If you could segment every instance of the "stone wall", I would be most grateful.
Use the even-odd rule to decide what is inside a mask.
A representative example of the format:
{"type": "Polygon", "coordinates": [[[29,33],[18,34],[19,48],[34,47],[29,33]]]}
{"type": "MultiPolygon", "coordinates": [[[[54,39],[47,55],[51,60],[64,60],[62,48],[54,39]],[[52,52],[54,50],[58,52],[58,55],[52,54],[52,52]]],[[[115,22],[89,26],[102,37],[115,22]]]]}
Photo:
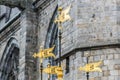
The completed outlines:
{"type": "Polygon", "coordinates": [[[66,60],[64,56],[66,56],[69,54],[74,54],[70,56],[70,72],[67,74],[65,74],[64,79],[67,80],[87,80],[85,72],[80,71],[77,69],[81,66],[84,66],[86,63],[86,58],[84,54],[84,53],[88,52],[90,54],[89,61],[90,62],[95,62],[100,60],[104,60],[103,61],[102,69],[103,71],[102,73],[96,72],[90,73],[90,80],[118,80],[119,78],[120,73],[119,72],[119,66],[120,64],[119,59],[120,59],[119,47],[117,48],[110,48],[110,44],[111,46],[115,44],[119,45],[119,31],[120,29],[118,24],[117,26],[117,22],[119,22],[119,18],[117,18],[119,11],[118,12],[119,7],[117,7],[117,4],[119,4],[119,1],[115,0],[91,0],[68,0],[67,2],[63,0],[59,0],[58,2],[59,6],[66,7],[70,4],[72,5],[70,13],[72,20],[67,22],[63,23],[62,44],[62,48],[63,62],[65,64],[66,60]],[[90,48],[91,50],[85,51],[81,51],[83,48],[87,50],[89,46],[90,47],[98,48],[97,50],[93,50],[90,48]],[[104,46],[108,45],[107,48],[100,49],[100,46],[104,47],[104,46]],[[74,50],[76,51],[76,47],[79,50],[76,52],[75,53],[74,50]]]}
{"type": "MultiPolygon", "coordinates": [[[[44,46],[44,45],[47,33],[50,21],[53,15],[54,11],[57,6],[57,1],[53,1],[53,0],[46,6],[46,8],[41,11],[40,9],[39,16],[39,20],[38,33],[38,39],[39,37],[38,42],[39,44],[38,45],[42,45],[43,48],[44,46]]],[[[39,46],[39,47],[40,47],[41,46],[39,46]]]]}
{"type": "MultiPolygon", "coordinates": [[[[87,58],[86,53],[89,53],[89,59],[88,57],[89,63],[93,62],[97,62],[98,61],[103,60],[103,64],[101,66],[102,72],[90,72],[89,75],[89,80],[119,80],[120,76],[119,78],[120,72],[119,74],[120,68],[120,52],[119,54],[120,49],[118,48],[108,48],[110,47],[101,49],[99,48],[95,50],[91,50],[93,49],[89,50],[81,51],[81,50],[74,52],[74,54],[70,56],[70,63],[69,68],[70,66],[70,72],[66,74],[65,73],[65,69],[64,72],[65,76],[64,77],[65,80],[87,80],[86,73],[86,72],[78,70],[80,66],[81,67],[86,65],[85,64],[87,63],[87,58]]],[[[63,60],[64,65],[66,62],[66,60],[63,60]]]]}
{"type": "MultiPolygon", "coordinates": [[[[66,56],[69,56],[70,58],[70,72],[67,74],[66,75],[64,70],[65,77],[64,75],[64,79],[67,80],[86,80],[86,76],[85,72],[80,71],[77,69],[81,66],[84,66],[86,63],[86,56],[83,54],[87,52],[90,54],[89,62],[95,62],[101,60],[103,60],[102,68],[103,72],[102,73],[96,72],[90,73],[90,80],[102,80],[100,79],[107,80],[115,80],[119,79],[119,67],[120,63],[119,61],[120,57],[119,52],[119,46],[118,48],[119,42],[119,29],[120,31],[119,25],[117,25],[119,18],[117,18],[118,13],[117,11],[118,9],[117,4],[119,4],[119,2],[115,0],[105,0],[107,1],[101,0],[66,0],[68,1],[63,0],[59,0],[58,2],[58,6],[62,6],[63,8],[64,9],[71,4],[71,6],[70,15],[72,19],[71,21],[67,21],[61,25],[63,26],[62,33],[62,44],[61,42],[62,48],[62,55],[63,63],[66,64],[66,56]]],[[[44,45],[45,38],[47,33],[48,25],[50,19],[52,15],[54,3],[53,2],[52,7],[52,9],[50,4],[49,7],[45,8],[45,10],[41,11],[39,16],[40,21],[39,23],[40,31],[39,29],[40,34],[39,41],[39,45],[44,45]],[[50,11],[47,9],[51,9],[50,11]]]]}
{"type": "MultiPolygon", "coordinates": [[[[39,59],[34,59],[32,56],[34,52],[38,52],[40,48],[45,46],[46,37],[48,32],[47,32],[49,28],[49,24],[52,17],[55,9],[58,3],[58,6],[62,6],[63,8],[64,9],[71,4],[70,17],[71,15],[72,20],[70,21],[66,21],[66,22],[62,24],[63,29],[62,30],[62,40],[61,44],[62,48],[62,60],[63,64],[66,64],[66,57],[70,57],[70,62],[69,69],[70,67],[70,72],[66,74],[64,69],[64,79],[67,80],[86,80],[86,73],[77,69],[81,66],[84,66],[87,62],[85,53],[90,53],[89,62],[95,62],[103,59],[103,63],[101,67],[103,71],[102,73],[96,72],[89,73],[90,79],[91,80],[118,80],[120,75],[120,46],[119,48],[120,42],[120,35],[119,14],[119,1],[117,0],[64,0],[51,0],[50,2],[44,5],[44,9],[39,8],[37,12],[34,11],[29,8],[25,10],[21,13],[20,18],[14,21],[12,27],[11,26],[11,25],[5,30],[0,35],[1,40],[0,43],[0,61],[3,54],[3,52],[8,41],[11,37],[15,37],[18,41],[19,46],[20,50],[19,61],[19,72],[18,79],[21,80],[31,80],[35,79],[38,80],[40,79],[39,64],[39,59]],[[13,30],[13,32],[8,33],[9,30],[13,30]],[[2,38],[1,37],[6,34],[7,35],[2,38]],[[13,27],[16,26],[15,29],[13,27]]],[[[43,74],[43,80],[47,79],[47,75],[43,74]]],[[[48,62],[46,59],[43,66],[46,67],[46,66],[48,62]]]]}
{"type": "MultiPolygon", "coordinates": [[[[36,14],[33,12],[29,10],[26,10],[20,14],[16,17],[12,19],[9,23],[4,26],[3,25],[4,29],[5,30],[1,31],[0,38],[1,39],[0,44],[1,53],[0,54],[0,60],[2,59],[4,51],[8,44],[9,38],[10,40],[13,36],[17,41],[18,46],[19,44],[19,62],[18,69],[19,73],[17,73],[17,76],[19,80],[27,80],[27,79],[31,80],[34,79],[32,78],[37,79],[38,76],[37,75],[38,72],[37,67],[36,58],[35,60],[32,56],[34,52],[37,52],[36,46],[37,44],[37,30],[36,32],[37,28],[37,21],[36,14]]],[[[5,55],[4,57],[6,57],[5,55]]]]}
{"type": "MultiPolygon", "coordinates": [[[[44,48],[47,34],[48,32],[47,33],[49,26],[49,24],[53,15],[55,10],[57,6],[57,1],[55,0],[56,1],[52,0],[50,2],[46,4],[47,5],[43,7],[47,7],[45,9],[41,10],[39,10],[39,17],[38,22],[39,20],[38,31],[38,52],[40,49],[40,47],[44,48]]],[[[49,60],[44,60],[43,68],[44,66],[44,68],[47,67],[48,61],[49,60]]],[[[45,73],[43,73],[43,80],[48,79],[48,75],[45,73]]],[[[40,71],[39,73],[39,80],[40,78],[40,71]]]]}
{"type": "Polygon", "coordinates": [[[101,0],[102,1],[94,0],[69,0],[66,2],[63,0],[59,0],[58,2],[59,6],[66,7],[70,5],[70,4],[72,5],[70,13],[70,15],[72,19],[71,21],[66,21],[68,22],[63,23],[63,27],[62,42],[62,49],[63,53],[66,53],[75,48],[79,48],[93,46],[98,46],[112,44],[119,44],[119,26],[118,27],[116,23],[117,21],[117,11],[116,0],[105,0],[107,1],[101,0]]]}
{"type": "MultiPolygon", "coordinates": [[[[0,42],[2,42],[0,46],[1,46],[0,49],[1,50],[0,55],[0,61],[3,61],[1,59],[3,58],[1,57],[5,57],[6,59],[7,56],[2,56],[5,54],[3,54],[6,47],[7,47],[8,43],[9,40],[13,37],[19,42],[17,43],[19,46],[19,51],[20,49],[19,56],[19,62],[18,69],[19,67],[18,72],[19,72],[18,75],[18,79],[20,80],[24,80],[25,76],[25,51],[24,53],[25,49],[25,45],[22,44],[25,44],[24,40],[25,34],[21,34],[24,33],[23,29],[19,29],[17,30],[11,34],[6,37],[8,38],[3,39],[5,40],[0,42]],[[21,76],[22,76],[22,77],[21,78],[21,76]]],[[[18,28],[20,27],[18,26],[17,26],[18,28]]],[[[2,65],[2,64],[1,63],[1,65],[2,65]]],[[[0,73],[1,73],[1,72],[0,71],[0,73]]]]}
{"type": "Polygon", "coordinates": [[[18,8],[11,8],[4,6],[0,5],[0,30],[4,28],[5,24],[6,25],[17,16],[18,16],[18,15],[20,12],[18,8]]]}

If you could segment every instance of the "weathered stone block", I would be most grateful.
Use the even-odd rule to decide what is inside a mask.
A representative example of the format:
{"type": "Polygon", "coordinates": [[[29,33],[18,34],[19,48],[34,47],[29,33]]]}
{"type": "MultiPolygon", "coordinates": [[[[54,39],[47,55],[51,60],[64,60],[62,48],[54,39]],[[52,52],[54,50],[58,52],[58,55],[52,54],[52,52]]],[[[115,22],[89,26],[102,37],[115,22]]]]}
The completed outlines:
{"type": "Polygon", "coordinates": [[[110,73],[110,75],[115,76],[119,75],[118,74],[118,70],[111,70],[110,73]]]}
{"type": "Polygon", "coordinates": [[[103,72],[103,76],[109,76],[110,75],[110,71],[108,70],[104,71],[103,72]]]}
{"type": "Polygon", "coordinates": [[[114,58],[114,54],[109,54],[108,57],[108,59],[113,59],[114,58]]]}
{"type": "Polygon", "coordinates": [[[120,70],[120,64],[115,64],[114,67],[115,70],[120,70]]]}

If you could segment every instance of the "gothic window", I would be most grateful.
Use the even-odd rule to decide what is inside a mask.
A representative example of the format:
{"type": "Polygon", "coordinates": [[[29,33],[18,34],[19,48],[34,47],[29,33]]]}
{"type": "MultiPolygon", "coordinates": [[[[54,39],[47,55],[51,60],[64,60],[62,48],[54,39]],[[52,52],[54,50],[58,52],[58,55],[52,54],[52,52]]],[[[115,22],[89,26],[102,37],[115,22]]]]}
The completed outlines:
{"type": "Polygon", "coordinates": [[[0,74],[1,72],[0,76],[0,80],[17,80],[18,78],[18,72],[19,58],[19,51],[18,44],[16,44],[16,40],[13,40],[13,37],[12,40],[11,38],[9,42],[8,40],[8,44],[7,44],[3,54],[2,59],[0,62],[0,74]]]}
{"type": "Polygon", "coordinates": [[[12,8],[9,7],[5,7],[6,8],[6,12],[1,12],[1,11],[5,11],[3,10],[4,9],[4,7],[0,7],[1,9],[0,9],[0,13],[1,15],[0,15],[0,20],[3,19],[5,17],[5,22],[9,21],[10,18],[11,12],[12,11],[12,8]],[[2,9],[3,8],[3,9],[2,9]],[[2,14],[1,13],[2,13],[2,14]]]}
{"type": "Polygon", "coordinates": [[[0,20],[1,20],[5,17],[5,13],[4,13],[0,15],[0,20]]]}
{"type": "Polygon", "coordinates": [[[11,15],[12,8],[6,7],[6,13],[5,20],[6,18],[5,22],[8,22],[10,18],[10,13],[11,15]]]}
{"type": "Polygon", "coordinates": [[[13,71],[12,70],[8,76],[8,80],[15,80],[15,76],[13,71]]]}
{"type": "MultiPolygon", "coordinates": [[[[54,21],[57,15],[57,13],[58,5],[55,9],[55,10],[49,24],[48,30],[47,33],[48,31],[46,38],[45,44],[45,48],[48,48],[53,46],[54,45],[55,45],[54,54],[57,55],[58,51],[57,53],[58,49],[58,38],[57,33],[58,35],[58,29],[57,24],[54,23],[54,21]]],[[[53,64],[54,64],[54,63],[53,62],[53,64]]]]}
{"type": "Polygon", "coordinates": [[[5,17],[5,13],[2,9],[5,7],[1,6],[0,7],[0,20],[1,20],[5,17]]]}
{"type": "Polygon", "coordinates": [[[69,73],[70,69],[69,67],[70,59],[69,61],[69,57],[70,56],[66,57],[66,74],[69,73]]]}
{"type": "MultiPolygon", "coordinates": [[[[45,44],[45,48],[48,48],[53,46],[54,45],[55,45],[54,52],[53,52],[57,57],[58,49],[58,28],[56,23],[54,23],[54,21],[57,15],[57,11],[58,7],[57,5],[55,9],[52,17],[49,24],[48,30],[47,33],[48,31],[46,38],[45,44]]],[[[49,58],[49,63],[52,65],[56,65],[56,61],[52,58],[49,58]]],[[[56,75],[52,75],[51,79],[54,80],[56,79],[56,75]]]]}

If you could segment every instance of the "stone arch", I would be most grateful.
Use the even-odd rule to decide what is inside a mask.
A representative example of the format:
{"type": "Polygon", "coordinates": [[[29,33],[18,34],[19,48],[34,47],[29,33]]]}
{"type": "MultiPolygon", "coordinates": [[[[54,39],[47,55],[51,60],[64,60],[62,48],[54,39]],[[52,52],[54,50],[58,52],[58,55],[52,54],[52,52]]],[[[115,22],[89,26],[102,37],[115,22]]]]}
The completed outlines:
{"type": "MultiPolygon", "coordinates": [[[[53,46],[54,45],[58,46],[57,45],[57,41],[58,37],[57,35],[58,33],[58,28],[56,23],[54,23],[55,17],[56,19],[57,13],[58,5],[57,5],[54,11],[51,19],[49,25],[47,32],[45,43],[45,48],[48,48],[53,46]]],[[[56,49],[55,53],[57,54],[57,47],[56,47],[55,51],[56,49]]]]}
{"type": "Polygon", "coordinates": [[[8,40],[10,41],[8,41],[2,56],[2,58],[0,62],[0,74],[1,72],[0,76],[0,80],[17,80],[18,71],[19,59],[19,48],[18,41],[13,37],[8,40]]]}
{"type": "MultiPolygon", "coordinates": [[[[57,55],[58,51],[58,28],[56,23],[54,23],[54,21],[57,16],[58,5],[57,5],[52,15],[49,25],[47,32],[46,38],[45,41],[45,46],[43,47],[48,48],[49,48],[53,46],[54,45],[55,45],[54,54],[57,55]]],[[[52,58],[49,58],[48,62],[52,65],[56,65],[56,61],[52,58]]],[[[54,76],[53,74],[51,77],[51,80],[55,80],[56,78],[55,74],[54,76]]]]}

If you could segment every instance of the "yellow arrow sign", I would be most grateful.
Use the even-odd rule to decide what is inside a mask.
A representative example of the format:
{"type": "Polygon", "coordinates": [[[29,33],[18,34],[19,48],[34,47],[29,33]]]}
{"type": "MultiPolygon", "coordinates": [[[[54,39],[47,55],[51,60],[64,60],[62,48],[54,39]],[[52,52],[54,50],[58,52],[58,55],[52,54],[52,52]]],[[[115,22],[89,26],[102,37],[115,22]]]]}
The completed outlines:
{"type": "MultiPolygon", "coordinates": [[[[72,5],[68,6],[65,10],[62,10],[58,16],[59,17],[55,20],[55,24],[57,22],[64,22],[68,20],[71,20],[71,18],[69,14],[68,14],[70,10],[71,6],[72,5]]],[[[59,7],[60,8],[62,9],[63,8],[59,7]]]]}
{"type": "Polygon", "coordinates": [[[86,64],[84,67],[80,67],[79,70],[87,72],[94,72],[99,71],[97,72],[102,72],[102,68],[101,70],[100,66],[102,63],[102,61],[100,61],[98,62],[86,64]]]}
{"type": "Polygon", "coordinates": [[[48,74],[56,74],[58,79],[58,80],[62,80],[63,78],[63,72],[62,67],[56,66],[50,66],[48,67],[44,69],[43,68],[43,72],[47,73],[48,74]]]}
{"type": "Polygon", "coordinates": [[[48,74],[58,74],[62,72],[63,72],[62,68],[58,66],[52,66],[48,67],[44,69],[43,68],[43,72],[47,73],[48,74]]]}
{"type": "Polygon", "coordinates": [[[61,67],[59,67],[56,69],[57,75],[57,80],[63,80],[63,71],[61,67]]]}
{"type": "Polygon", "coordinates": [[[56,70],[57,66],[50,66],[50,67],[43,69],[43,73],[44,72],[48,74],[56,74],[55,68],[56,70]]]}
{"type": "Polygon", "coordinates": [[[52,53],[54,49],[55,46],[51,47],[53,48],[43,49],[41,49],[38,53],[34,53],[33,56],[35,59],[36,57],[43,58],[54,57],[55,59],[55,57],[54,53],[52,53]]]}

